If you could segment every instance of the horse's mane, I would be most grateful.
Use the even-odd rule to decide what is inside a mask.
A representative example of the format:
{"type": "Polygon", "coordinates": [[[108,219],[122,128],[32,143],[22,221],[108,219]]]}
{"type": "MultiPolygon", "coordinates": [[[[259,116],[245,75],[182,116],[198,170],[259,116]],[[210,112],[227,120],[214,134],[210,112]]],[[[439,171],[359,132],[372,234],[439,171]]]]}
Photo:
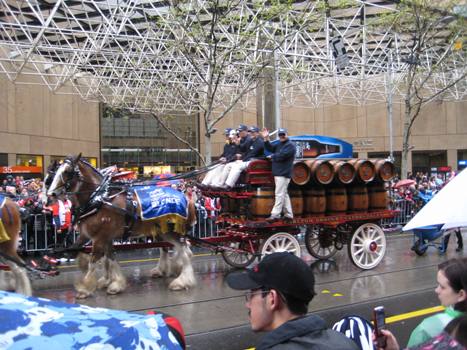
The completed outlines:
{"type": "MultiPolygon", "coordinates": [[[[92,170],[95,174],[99,175],[100,178],[103,178],[103,175],[93,166],[87,161],[81,158],[80,157],[79,162],[81,162],[88,167],[92,169],[92,170]]],[[[67,157],[66,160],[68,160],[72,162],[76,159],[75,158],[71,156],[67,157]]]]}

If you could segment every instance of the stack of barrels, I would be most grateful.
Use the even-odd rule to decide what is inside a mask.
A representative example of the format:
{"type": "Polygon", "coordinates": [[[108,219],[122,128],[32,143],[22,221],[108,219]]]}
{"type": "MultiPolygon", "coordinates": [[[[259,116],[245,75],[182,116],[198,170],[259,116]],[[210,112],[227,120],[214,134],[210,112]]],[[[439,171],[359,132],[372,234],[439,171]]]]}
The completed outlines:
{"type": "MultiPolygon", "coordinates": [[[[325,159],[316,159],[312,160],[295,161],[289,192],[295,217],[306,217],[375,211],[387,209],[388,199],[385,183],[393,178],[395,174],[395,168],[392,162],[384,159],[352,159],[348,160],[340,159],[329,160],[325,159]]],[[[259,188],[256,191],[251,203],[251,213],[254,218],[263,218],[269,216],[274,203],[274,188],[259,188]]]]}

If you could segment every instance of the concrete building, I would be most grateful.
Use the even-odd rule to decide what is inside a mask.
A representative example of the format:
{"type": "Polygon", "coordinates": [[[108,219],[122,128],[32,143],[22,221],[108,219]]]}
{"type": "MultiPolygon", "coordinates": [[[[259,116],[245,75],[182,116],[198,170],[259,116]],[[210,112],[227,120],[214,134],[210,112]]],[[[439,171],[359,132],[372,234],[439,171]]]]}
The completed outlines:
{"type": "Polygon", "coordinates": [[[21,75],[17,84],[11,83],[4,75],[0,75],[0,176],[10,173],[27,177],[36,177],[44,172],[51,160],[61,159],[70,154],[82,153],[92,164],[98,165],[100,145],[99,132],[99,104],[83,101],[78,95],[56,95],[50,92],[46,87],[39,85],[39,77],[35,76],[21,75]]]}

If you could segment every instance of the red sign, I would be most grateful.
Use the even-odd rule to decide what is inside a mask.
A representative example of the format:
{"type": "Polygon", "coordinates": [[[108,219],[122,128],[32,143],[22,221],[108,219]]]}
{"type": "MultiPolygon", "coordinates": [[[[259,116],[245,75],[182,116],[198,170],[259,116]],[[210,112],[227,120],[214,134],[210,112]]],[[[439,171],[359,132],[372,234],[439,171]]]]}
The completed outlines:
{"type": "Polygon", "coordinates": [[[32,166],[2,166],[4,167],[0,167],[0,173],[7,174],[28,173],[37,173],[41,174],[42,172],[42,167],[32,166]]]}
{"type": "Polygon", "coordinates": [[[452,170],[451,166],[441,166],[443,167],[438,167],[437,170],[439,172],[450,172],[452,170]]]}

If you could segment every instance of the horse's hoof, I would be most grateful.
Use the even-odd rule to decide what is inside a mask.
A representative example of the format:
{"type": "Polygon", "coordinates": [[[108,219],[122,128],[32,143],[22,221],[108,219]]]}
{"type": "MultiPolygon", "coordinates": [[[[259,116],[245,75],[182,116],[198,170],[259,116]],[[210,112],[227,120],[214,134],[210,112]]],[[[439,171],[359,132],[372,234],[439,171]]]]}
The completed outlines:
{"type": "Polygon", "coordinates": [[[84,299],[88,298],[91,294],[86,292],[78,292],[76,295],[76,299],[84,299]]]}
{"type": "Polygon", "coordinates": [[[107,289],[107,294],[113,295],[117,294],[121,292],[125,289],[125,287],[117,284],[117,283],[114,282],[109,285],[107,289]]]}
{"type": "Polygon", "coordinates": [[[112,280],[102,277],[98,280],[97,284],[97,288],[99,289],[103,289],[108,287],[112,280]]]}
{"type": "Polygon", "coordinates": [[[151,277],[156,278],[164,277],[163,271],[162,273],[159,269],[155,268],[150,271],[151,275],[151,277]]]}

